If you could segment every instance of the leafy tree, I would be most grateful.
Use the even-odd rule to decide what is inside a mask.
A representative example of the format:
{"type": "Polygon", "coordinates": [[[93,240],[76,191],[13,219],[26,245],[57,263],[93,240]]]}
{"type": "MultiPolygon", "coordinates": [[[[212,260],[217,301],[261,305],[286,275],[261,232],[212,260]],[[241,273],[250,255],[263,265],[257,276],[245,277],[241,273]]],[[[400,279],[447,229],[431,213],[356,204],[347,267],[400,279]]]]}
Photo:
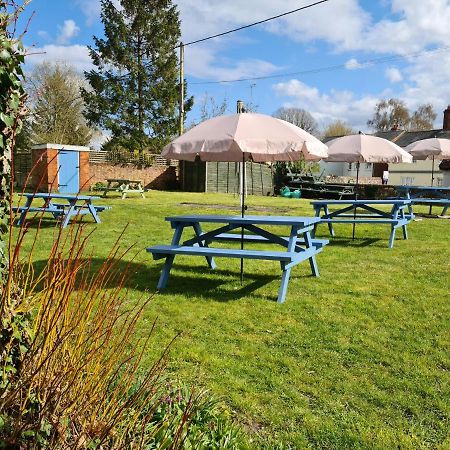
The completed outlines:
{"type": "Polygon", "coordinates": [[[88,126],[83,115],[84,103],[80,95],[80,89],[84,81],[72,67],[62,63],[51,64],[43,63],[35,68],[28,80],[27,85],[31,106],[32,113],[29,121],[30,137],[31,143],[53,142],[51,143],[78,145],[88,145],[93,135],[94,130],[88,126]]]}
{"type": "Polygon", "coordinates": [[[290,108],[280,107],[273,115],[273,116],[281,119],[291,123],[316,136],[318,132],[318,125],[316,121],[312,115],[307,111],[303,109],[299,108],[290,108]]]}
{"type": "Polygon", "coordinates": [[[337,137],[354,134],[355,132],[347,123],[341,120],[337,120],[331,123],[324,129],[322,134],[324,138],[327,137],[337,137]]]}
{"type": "Polygon", "coordinates": [[[376,104],[373,118],[367,121],[367,125],[377,131],[387,131],[393,129],[418,130],[426,130],[432,128],[436,115],[431,104],[420,105],[416,111],[411,114],[406,105],[402,100],[392,98],[388,100],[382,100],[376,104]]]}
{"type": "MultiPolygon", "coordinates": [[[[16,137],[20,130],[26,111],[24,105],[26,97],[23,87],[23,78],[22,65],[24,61],[24,50],[20,39],[15,38],[16,21],[28,2],[27,0],[20,5],[13,0],[6,2],[0,0],[0,171],[1,175],[0,180],[0,290],[3,295],[3,285],[8,277],[7,272],[8,264],[7,235],[10,223],[10,214],[12,183],[12,175],[11,171],[13,152],[15,147],[16,137]]],[[[2,295],[0,306],[2,314],[4,307],[2,295]]]]}
{"type": "MultiPolygon", "coordinates": [[[[177,109],[180,87],[178,79],[178,61],[176,48],[180,35],[180,23],[178,10],[170,0],[118,0],[101,0],[101,19],[104,26],[105,39],[94,37],[95,48],[90,47],[90,54],[96,69],[85,73],[92,90],[83,89],[82,94],[86,104],[85,114],[89,122],[111,131],[112,138],[131,149],[151,147],[153,151],[159,150],[169,139],[177,133],[178,118],[177,109]]],[[[185,102],[184,111],[190,111],[193,101],[191,97],[185,102]]]]}

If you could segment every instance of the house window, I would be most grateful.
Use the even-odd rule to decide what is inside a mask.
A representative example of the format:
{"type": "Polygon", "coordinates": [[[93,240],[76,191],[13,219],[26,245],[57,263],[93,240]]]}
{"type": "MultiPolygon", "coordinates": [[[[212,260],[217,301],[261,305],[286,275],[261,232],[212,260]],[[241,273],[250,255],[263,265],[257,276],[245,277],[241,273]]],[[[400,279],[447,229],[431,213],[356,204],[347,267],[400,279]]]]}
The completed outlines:
{"type": "Polygon", "coordinates": [[[352,169],[352,163],[349,163],[348,166],[348,170],[351,171],[352,169]]]}
{"type": "Polygon", "coordinates": [[[406,177],[401,177],[401,184],[404,185],[414,185],[414,177],[408,176],[406,177]]]}
{"type": "Polygon", "coordinates": [[[371,163],[366,163],[365,167],[367,168],[365,169],[371,169],[372,165],[371,163]]]}

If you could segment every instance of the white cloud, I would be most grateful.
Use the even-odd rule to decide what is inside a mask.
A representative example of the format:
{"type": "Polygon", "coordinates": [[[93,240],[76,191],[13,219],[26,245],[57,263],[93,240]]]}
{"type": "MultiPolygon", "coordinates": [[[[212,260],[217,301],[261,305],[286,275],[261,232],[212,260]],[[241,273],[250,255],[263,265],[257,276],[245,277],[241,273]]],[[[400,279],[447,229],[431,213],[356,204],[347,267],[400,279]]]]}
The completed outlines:
{"type": "Polygon", "coordinates": [[[397,83],[403,80],[403,77],[399,69],[394,67],[390,67],[385,70],[385,75],[388,80],[392,83],[397,83]]]}
{"type": "Polygon", "coordinates": [[[365,95],[358,97],[353,93],[349,91],[342,91],[332,90],[329,94],[322,93],[316,88],[308,85],[298,80],[294,79],[287,82],[273,85],[273,89],[279,96],[288,97],[289,99],[283,106],[299,107],[305,109],[311,113],[321,126],[325,125],[336,120],[343,120],[347,122],[355,128],[362,131],[367,129],[366,121],[372,116],[374,108],[379,98],[371,95],[365,95]]]}
{"type": "Polygon", "coordinates": [[[70,20],[65,20],[63,26],[58,26],[59,32],[59,34],[57,38],[57,43],[60,44],[66,44],[74,37],[79,33],[80,29],[73,20],[69,19],[70,20]]]}
{"type": "MultiPolygon", "coordinates": [[[[322,40],[332,45],[336,51],[359,51],[395,54],[401,54],[419,51],[434,45],[446,45],[450,40],[450,5],[448,0],[390,0],[391,18],[377,21],[363,7],[364,3],[357,0],[333,0],[267,23],[258,27],[273,33],[285,36],[292,41],[307,43],[317,40],[322,40]]],[[[183,41],[187,41],[203,37],[270,17],[299,7],[298,1],[292,0],[277,3],[270,0],[229,0],[223,3],[216,0],[179,0],[178,5],[181,14],[183,41]],[[202,24],[201,28],[192,24],[202,24]]]]}
{"type": "MultiPolygon", "coordinates": [[[[75,0],[75,2],[80,8],[82,12],[86,18],[86,25],[91,26],[95,22],[100,20],[101,7],[100,0],[75,0]]],[[[120,0],[113,0],[113,3],[116,8],[120,8],[120,0]]]]}
{"type": "Polygon", "coordinates": [[[60,45],[46,45],[42,47],[32,48],[28,48],[28,53],[32,53],[26,59],[26,63],[32,65],[38,64],[44,62],[66,62],[77,70],[81,72],[85,70],[89,70],[93,67],[87,46],[77,45],[64,46],[60,45]]]}
{"type": "Polygon", "coordinates": [[[78,5],[86,18],[86,25],[90,26],[100,18],[101,6],[99,0],[76,0],[77,5],[78,5]]]}
{"type": "Polygon", "coordinates": [[[369,66],[371,64],[367,63],[360,63],[356,58],[352,58],[345,63],[345,68],[348,70],[353,70],[365,68],[369,66]]]}
{"type": "Polygon", "coordinates": [[[218,51],[210,46],[202,46],[185,47],[185,71],[188,75],[200,78],[218,81],[225,80],[232,80],[237,79],[270,75],[277,72],[280,68],[267,61],[249,58],[245,59],[231,60],[218,57],[216,53],[218,51]]]}

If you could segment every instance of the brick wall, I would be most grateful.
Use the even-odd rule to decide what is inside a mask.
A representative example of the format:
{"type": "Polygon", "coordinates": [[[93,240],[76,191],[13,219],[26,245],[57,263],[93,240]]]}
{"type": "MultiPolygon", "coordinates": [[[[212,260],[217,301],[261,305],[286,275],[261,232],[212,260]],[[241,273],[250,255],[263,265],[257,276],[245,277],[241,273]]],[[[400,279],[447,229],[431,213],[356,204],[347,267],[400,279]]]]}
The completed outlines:
{"type": "Polygon", "coordinates": [[[34,149],[32,152],[32,167],[34,167],[30,182],[32,188],[34,189],[38,186],[38,191],[43,192],[53,192],[58,190],[57,174],[58,170],[57,157],[57,150],[49,149],[34,149]]]}
{"type": "Polygon", "coordinates": [[[89,157],[89,152],[79,152],[79,167],[80,165],[79,173],[79,184],[81,190],[85,190],[89,189],[92,183],[91,180],[89,157]]]}
{"type": "Polygon", "coordinates": [[[153,167],[139,168],[135,166],[129,165],[92,164],[90,166],[90,179],[89,183],[91,186],[98,182],[106,183],[106,179],[111,178],[120,178],[137,180],[141,180],[143,183],[145,188],[158,189],[162,190],[174,188],[176,185],[177,176],[176,175],[176,167],[153,167]]]}

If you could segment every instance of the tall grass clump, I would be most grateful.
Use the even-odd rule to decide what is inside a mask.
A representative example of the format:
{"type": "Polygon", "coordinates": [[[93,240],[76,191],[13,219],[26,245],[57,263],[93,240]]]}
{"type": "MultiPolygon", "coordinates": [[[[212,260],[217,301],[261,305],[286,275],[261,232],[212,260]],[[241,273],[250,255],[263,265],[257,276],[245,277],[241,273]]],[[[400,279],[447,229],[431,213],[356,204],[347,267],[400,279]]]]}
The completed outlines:
{"type": "MultiPolygon", "coordinates": [[[[133,305],[127,304],[127,291],[124,287],[128,276],[120,263],[130,250],[120,250],[120,236],[101,266],[93,270],[88,246],[90,236],[81,224],[72,225],[67,233],[55,227],[55,238],[45,267],[35,274],[31,251],[22,257],[21,246],[30,231],[26,222],[17,232],[16,244],[10,246],[10,256],[7,282],[1,287],[0,374],[0,448],[104,449],[135,448],[239,448],[240,435],[230,421],[228,412],[206,392],[173,388],[165,375],[168,348],[161,350],[161,357],[150,367],[142,367],[142,358],[150,342],[153,327],[144,341],[136,342],[134,332],[142,312],[149,304],[151,296],[133,305]]],[[[33,246],[39,245],[39,229],[35,234],[33,246]]]]}

